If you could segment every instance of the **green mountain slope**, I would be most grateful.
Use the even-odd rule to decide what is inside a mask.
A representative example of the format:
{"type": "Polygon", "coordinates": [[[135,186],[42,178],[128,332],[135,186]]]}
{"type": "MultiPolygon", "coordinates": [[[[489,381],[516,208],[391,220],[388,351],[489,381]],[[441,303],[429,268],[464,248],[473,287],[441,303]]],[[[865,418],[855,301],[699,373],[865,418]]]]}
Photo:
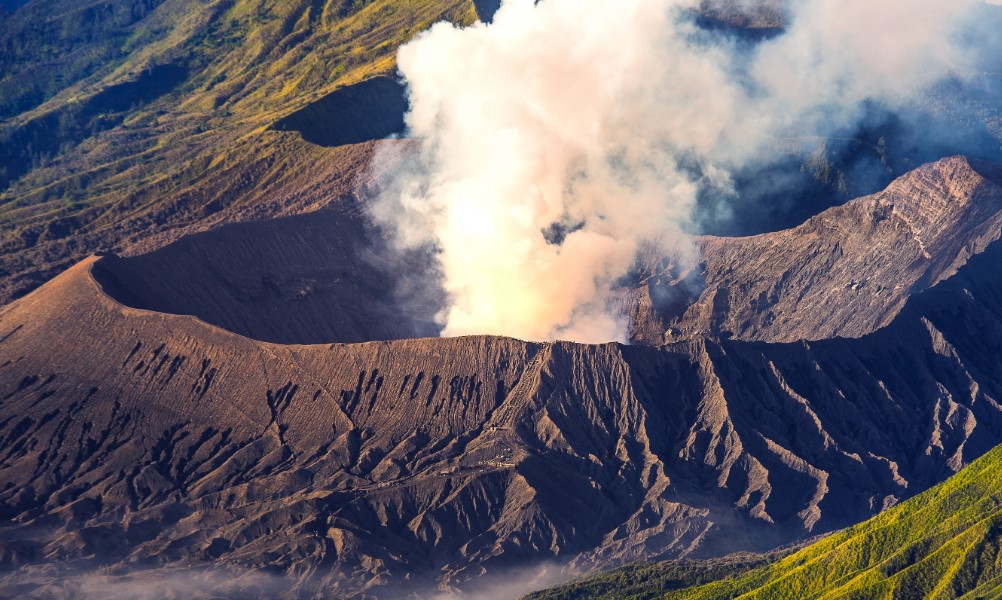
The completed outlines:
{"type": "Polygon", "coordinates": [[[656,598],[695,600],[742,598],[815,598],[836,599],[905,598],[1002,598],[1002,446],[986,454],[946,482],[868,521],[828,537],[781,560],[734,576],[737,572],[769,557],[736,559],[724,568],[716,564],[691,563],[684,569],[672,564],[665,568],[655,565],[615,571],[530,596],[535,600],[602,598],[656,598]],[[691,587],[710,577],[722,577],[717,582],[691,587]],[[650,577],[664,572],[675,577],[650,577]]]}
{"type": "MultiPolygon", "coordinates": [[[[330,183],[341,173],[345,182],[365,161],[366,148],[339,152],[306,143],[296,132],[273,131],[275,123],[336,91],[376,76],[394,73],[396,48],[440,19],[467,24],[478,18],[473,0],[102,0],[98,1],[32,0],[0,21],[0,302],[20,296],[86,254],[102,250],[137,252],[161,245],[160,234],[168,232],[166,241],[211,225],[210,216],[221,222],[275,216],[281,209],[246,215],[234,208],[259,206],[265,198],[282,208],[291,202],[274,190],[285,186],[289,197],[310,195],[312,204],[330,202],[346,190],[330,183]]],[[[340,107],[323,105],[329,111],[318,116],[336,120],[340,107]]]]}
{"type": "Polygon", "coordinates": [[[816,544],[772,566],[756,571],[735,581],[721,582],[685,593],[687,598],[728,598],[737,595],[752,598],[774,598],[796,594],[802,597],[829,598],[867,598],[882,597],[941,598],[997,596],[1002,590],[1002,449],[996,449],[945,483],[874,519],[816,544]]]}
{"type": "Polygon", "coordinates": [[[626,599],[635,600],[652,600],[663,597],[667,591],[685,589],[722,579],[738,576],[786,556],[789,551],[778,551],[770,554],[740,553],[715,559],[699,560],[668,560],[649,563],[639,562],[550,589],[529,594],[523,600],[580,600],[591,599],[614,600],[626,599]]]}

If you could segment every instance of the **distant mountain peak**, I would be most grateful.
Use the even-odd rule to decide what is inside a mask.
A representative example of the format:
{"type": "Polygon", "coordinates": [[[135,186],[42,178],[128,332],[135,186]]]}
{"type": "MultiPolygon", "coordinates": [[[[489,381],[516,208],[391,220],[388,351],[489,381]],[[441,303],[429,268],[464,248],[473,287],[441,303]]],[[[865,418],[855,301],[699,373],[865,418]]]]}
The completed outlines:
{"type": "Polygon", "coordinates": [[[719,335],[750,340],[784,341],[864,336],[889,323],[911,297],[953,275],[969,257],[997,241],[1002,233],[1002,187],[995,182],[999,167],[956,156],[925,165],[898,178],[883,191],[825,211],[793,229],[743,238],[702,237],[695,240],[700,252],[700,265],[685,280],[648,279],[646,287],[635,292],[634,306],[650,306],[653,310],[634,310],[635,334],[642,341],[657,343],[664,331],[669,337],[719,335]]]}

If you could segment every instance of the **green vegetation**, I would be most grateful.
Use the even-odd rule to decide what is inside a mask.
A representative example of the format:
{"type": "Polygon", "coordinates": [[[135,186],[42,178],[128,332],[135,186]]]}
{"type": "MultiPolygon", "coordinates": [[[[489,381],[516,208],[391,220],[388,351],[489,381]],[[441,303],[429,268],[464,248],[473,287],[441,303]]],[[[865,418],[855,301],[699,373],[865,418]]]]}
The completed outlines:
{"type": "Polygon", "coordinates": [[[690,564],[685,571],[673,564],[661,569],[657,564],[604,574],[533,596],[538,599],[633,598],[660,598],[679,600],[808,598],[849,599],[895,598],[1002,598],[1002,446],[993,450],[944,483],[868,521],[828,537],[782,559],[740,574],[740,568],[722,569],[709,562],[703,575],[690,574],[700,563],[690,564]],[[700,586],[697,578],[717,580],[700,586]],[[649,577],[662,571],[668,575],[649,577]],[[679,581],[689,586],[680,589],[679,581]]]}
{"type": "MultiPolygon", "coordinates": [[[[317,160],[319,151],[300,141],[298,134],[272,131],[273,124],[340,88],[395,71],[396,48],[439,20],[468,24],[478,17],[472,0],[32,0],[0,20],[0,257],[0,272],[9,278],[52,260],[71,261],[98,249],[120,249],[126,222],[144,221],[146,227],[196,221],[277,184],[262,165],[317,160]],[[229,180],[216,179],[210,192],[193,194],[205,176],[226,167],[229,180]],[[45,243],[85,236],[101,241],[49,249],[45,243]]],[[[0,290],[0,302],[25,291],[52,274],[37,274],[18,291],[0,290]]],[[[277,174],[278,178],[294,176],[294,171],[277,174]]]]}
{"type": "Polygon", "coordinates": [[[738,554],[714,560],[675,560],[652,563],[636,563],[614,570],[585,578],[557,587],[527,595],[526,600],[652,600],[663,597],[667,591],[684,589],[739,575],[777,560],[790,552],[777,552],[765,555],[749,554],[738,554]]]}
{"type": "Polygon", "coordinates": [[[129,37],[131,32],[151,16],[163,0],[116,0],[109,2],[75,2],[71,0],[58,0],[44,3],[36,2],[26,5],[18,12],[5,17],[0,26],[0,119],[10,118],[37,107],[63,89],[90,77],[109,73],[124,60],[130,50],[129,37]]]}

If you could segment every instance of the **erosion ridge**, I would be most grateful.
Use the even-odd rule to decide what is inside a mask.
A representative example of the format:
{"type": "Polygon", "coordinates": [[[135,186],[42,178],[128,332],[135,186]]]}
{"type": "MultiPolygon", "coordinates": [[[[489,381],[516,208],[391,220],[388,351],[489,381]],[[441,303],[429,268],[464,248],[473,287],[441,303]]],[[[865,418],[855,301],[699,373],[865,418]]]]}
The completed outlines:
{"type": "MultiPolygon", "coordinates": [[[[720,556],[734,550],[758,550],[854,524],[935,484],[1002,441],[999,361],[1002,356],[1002,280],[997,269],[1002,247],[986,243],[924,290],[915,290],[886,325],[859,338],[787,343],[693,336],[658,347],[528,343],[494,336],[321,345],[281,345],[255,341],[187,316],[129,308],[103,292],[97,273],[114,259],[93,257],[0,311],[0,552],[5,587],[37,596],[85,584],[82,573],[99,567],[103,576],[152,580],[182,565],[249,570],[282,578],[284,594],[321,592],[334,597],[414,592],[433,586],[470,590],[481,575],[549,558],[581,570],[640,558],[720,556]]],[[[962,174],[964,161],[951,158],[928,172],[962,174]]],[[[205,593],[241,584],[239,577],[207,581],[205,593]]],[[[992,199],[989,195],[971,194],[974,205],[992,199]]]]}
{"type": "Polygon", "coordinates": [[[593,600],[617,598],[662,598],[669,600],[796,597],[801,598],[866,598],[888,596],[935,598],[997,598],[1002,591],[1002,575],[997,564],[1002,534],[1000,508],[1002,501],[1002,446],[993,450],[945,482],[879,516],[810,545],[791,555],[739,555],[715,561],[692,561],[639,564],[527,596],[525,600],[593,600]]]}
{"type": "Polygon", "coordinates": [[[781,561],[730,581],[719,582],[667,597],[686,600],[734,598],[737,594],[751,599],[793,595],[807,598],[896,596],[943,598],[991,598],[1002,594],[1002,578],[997,563],[1001,544],[1000,484],[1002,480],[1002,448],[996,448],[947,481],[887,513],[819,542],[781,561]]]}
{"type": "Polygon", "coordinates": [[[1002,236],[1002,172],[998,166],[957,156],[926,165],[897,179],[882,192],[852,201],[819,214],[794,229],[744,238],[698,237],[695,241],[700,261],[697,265],[649,251],[637,276],[645,284],[632,296],[633,337],[654,345],[674,338],[706,335],[779,342],[837,337],[860,337],[889,324],[913,294],[926,290],[954,274],[966,261],[1002,236]]]}

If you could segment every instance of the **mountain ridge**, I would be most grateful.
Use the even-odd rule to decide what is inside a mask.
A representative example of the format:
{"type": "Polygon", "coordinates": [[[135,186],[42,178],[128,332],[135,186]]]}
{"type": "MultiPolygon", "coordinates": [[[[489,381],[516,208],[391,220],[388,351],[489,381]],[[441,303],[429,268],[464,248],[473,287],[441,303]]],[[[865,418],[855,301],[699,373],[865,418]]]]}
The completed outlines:
{"type": "Polygon", "coordinates": [[[350,597],[474,589],[482,574],[551,560],[574,572],[646,558],[719,556],[738,549],[759,550],[851,525],[934,485],[1002,441],[1001,307],[993,300],[1002,288],[995,266],[1002,248],[995,243],[972,257],[951,277],[911,297],[890,324],[862,337],[787,343],[695,337],[656,347],[525,342],[491,337],[386,341],[355,344],[279,345],[251,340],[194,318],[131,308],[106,295],[91,271],[108,258],[93,258],[0,311],[0,423],[3,514],[10,520],[0,530],[8,582],[39,593],[55,580],[74,586],[73,571],[93,566],[122,578],[155,578],[180,562],[277,574],[284,592],[350,597]],[[131,572],[141,558],[160,555],[165,562],[131,572]]]}
{"type": "MultiPolygon", "coordinates": [[[[243,0],[194,3],[183,0],[110,0],[100,5],[30,0],[0,25],[0,71],[31,73],[0,79],[0,106],[13,106],[6,121],[0,121],[0,155],[5,158],[0,182],[0,303],[19,298],[87,255],[97,252],[143,253],[183,236],[224,224],[298,212],[351,197],[353,182],[371,158],[372,143],[334,148],[317,147],[302,137],[301,130],[328,128],[334,135],[311,138],[324,144],[369,140],[396,130],[401,121],[399,85],[369,90],[372,81],[393,78],[395,49],[438,20],[464,25],[489,18],[497,1],[376,2],[243,0]],[[181,80],[148,98],[139,84],[156,69],[173,69],[181,80]]],[[[901,116],[877,112],[863,130],[838,132],[848,140],[816,139],[795,149],[769,150],[779,164],[767,173],[735,173],[744,201],[720,206],[735,217],[707,224],[711,231],[747,232],[783,228],[855,195],[882,188],[887,179],[945,155],[959,153],[994,159],[1002,136],[996,102],[998,52],[987,52],[976,64],[979,75],[970,81],[951,80],[919,99],[922,129],[935,129],[938,135],[917,145],[901,116]],[[765,195],[755,181],[774,177],[797,184],[765,195]]],[[[766,11],[746,11],[746,3],[714,0],[700,5],[710,31],[721,25],[731,33],[773,31],[754,27],[783,19],[782,3],[766,2],[766,11]]],[[[985,4],[977,21],[990,32],[1002,18],[1002,9],[985,4]]]]}
{"type": "MultiPolygon", "coordinates": [[[[0,45],[12,51],[1,56],[0,69],[35,69],[36,78],[0,78],[0,105],[20,102],[22,83],[51,85],[38,102],[0,123],[0,250],[0,301],[7,302],[26,293],[85,256],[99,251],[144,251],[189,233],[224,223],[280,215],[305,201],[314,206],[337,202],[350,195],[355,176],[369,165],[371,143],[338,148],[319,148],[294,133],[273,130],[274,123],[332,93],[393,72],[396,47],[440,20],[470,24],[478,18],[471,0],[348,3],[343,0],[286,2],[246,0],[193,3],[183,0],[114,0],[96,7],[60,1],[57,6],[33,0],[0,25],[0,45]],[[143,74],[158,69],[182,69],[182,79],[157,97],[141,97],[150,82],[138,86],[143,74]],[[63,61],[41,61],[54,48],[63,49],[63,61]],[[95,57],[106,61],[97,67],[87,62],[95,57]]],[[[337,120],[341,106],[326,107],[328,119],[337,120]]]]}
{"type": "Polygon", "coordinates": [[[748,340],[789,341],[837,337],[860,337],[889,323],[913,293],[924,291],[953,274],[966,259],[999,239],[1002,177],[998,166],[955,156],[921,167],[897,179],[885,190],[826,211],[789,230],[745,238],[696,237],[694,241],[700,264],[649,253],[641,277],[647,281],[647,291],[633,297],[634,338],[653,344],[668,331],[668,336],[726,335],[748,340]]]}
{"type": "MultiPolygon", "coordinates": [[[[771,231],[748,238],[695,237],[700,259],[691,261],[647,247],[616,297],[631,319],[634,345],[523,341],[490,335],[441,340],[434,320],[443,300],[427,257],[393,255],[365,212],[382,149],[414,147],[414,141],[378,139],[402,132],[406,90],[394,75],[396,49],[439,20],[462,26],[490,19],[498,0],[101,0],[17,0],[0,22],[0,597],[392,597],[481,592],[491,578],[541,581],[640,560],[719,557],[738,551],[759,552],[836,531],[894,507],[946,479],[1002,442],[1002,243],[1002,177],[998,166],[952,155],[997,158],[1002,133],[996,36],[1002,9],[984,4],[968,34],[988,40],[968,66],[974,71],[916,95],[912,112],[867,105],[861,122],[828,138],[778,139],[766,144],[770,167],[732,173],[739,201],[700,197],[701,231],[771,231]],[[821,213],[824,209],[898,178],[889,188],[821,213]]],[[[705,0],[683,15],[695,36],[753,49],[782,32],[786,3],[705,0]]]]}

